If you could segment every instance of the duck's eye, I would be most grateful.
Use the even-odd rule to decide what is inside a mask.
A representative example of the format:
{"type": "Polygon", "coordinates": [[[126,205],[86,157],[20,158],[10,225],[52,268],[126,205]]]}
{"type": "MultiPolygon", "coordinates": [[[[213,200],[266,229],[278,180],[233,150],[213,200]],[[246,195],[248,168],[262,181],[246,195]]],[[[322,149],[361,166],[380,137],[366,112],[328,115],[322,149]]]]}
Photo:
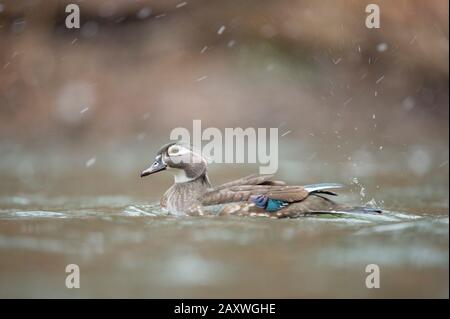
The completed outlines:
{"type": "Polygon", "coordinates": [[[175,154],[179,153],[179,148],[177,147],[172,147],[169,152],[171,154],[175,154]]]}

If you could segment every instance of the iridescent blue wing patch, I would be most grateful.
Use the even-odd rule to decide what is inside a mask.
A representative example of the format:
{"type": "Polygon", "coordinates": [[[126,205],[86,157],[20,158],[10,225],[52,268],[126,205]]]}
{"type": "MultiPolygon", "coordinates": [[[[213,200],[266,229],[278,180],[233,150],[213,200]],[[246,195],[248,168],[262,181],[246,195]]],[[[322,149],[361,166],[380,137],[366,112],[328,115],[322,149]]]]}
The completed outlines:
{"type": "Polygon", "coordinates": [[[265,210],[269,212],[274,212],[279,210],[289,205],[291,203],[280,200],[276,200],[268,198],[267,204],[265,210]]]}
{"type": "Polygon", "coordinates": [[[268,212],[275,212],[289,205],[291,203],[284,201],[280,200],[272,199],[265,195],[256,195],[258,196],[253,196],[251,197],[251,201],[258,207],[264,209],[268,212]]]}

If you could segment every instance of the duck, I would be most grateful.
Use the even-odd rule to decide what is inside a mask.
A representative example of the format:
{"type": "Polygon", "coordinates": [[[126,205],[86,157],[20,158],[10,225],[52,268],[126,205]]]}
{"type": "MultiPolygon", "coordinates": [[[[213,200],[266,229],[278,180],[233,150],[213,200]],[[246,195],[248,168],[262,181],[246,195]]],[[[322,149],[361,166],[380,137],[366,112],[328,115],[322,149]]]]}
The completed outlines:
{"type": "Polygon", "coordinates": [[[160,172],[167,171],[173,174],[174,183],[164,194],[159,201],[162,209],[173,215],[229,215],[252,216],[279,218],[291,218],[319,214],[333,214],[358,212],[379,214],[383,211],[376,208],[342,205],[329,198],[338,196],[335,190],[344,187],[338,183],[322,183],[299,186],[295,185],[289,185],[283,181],[274,179],[272,175],[260,175],[254,174],[214,187],[211,183],[207,173],[208,160],[191,146],[178,142],[173,142],[163,146],[159,149],[151,166],[141,172],[139,177],[145,177],[160,172]]]}

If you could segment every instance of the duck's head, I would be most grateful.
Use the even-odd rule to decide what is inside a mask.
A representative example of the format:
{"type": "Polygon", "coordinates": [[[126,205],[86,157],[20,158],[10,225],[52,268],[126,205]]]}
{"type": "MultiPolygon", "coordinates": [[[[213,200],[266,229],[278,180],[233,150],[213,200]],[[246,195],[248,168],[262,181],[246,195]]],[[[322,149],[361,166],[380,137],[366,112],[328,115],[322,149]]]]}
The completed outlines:
{"type": "Polygon", "coordinates": [[[141,173],[141,178],[164,170],[167,170],[174,175],[176,184],[194,180],[201,176],[206,174],[207,162],[203,157],[190,146],[182,143],[169,143],[171,144],[164,145],[158,152],[152,165],[141,173]]]}

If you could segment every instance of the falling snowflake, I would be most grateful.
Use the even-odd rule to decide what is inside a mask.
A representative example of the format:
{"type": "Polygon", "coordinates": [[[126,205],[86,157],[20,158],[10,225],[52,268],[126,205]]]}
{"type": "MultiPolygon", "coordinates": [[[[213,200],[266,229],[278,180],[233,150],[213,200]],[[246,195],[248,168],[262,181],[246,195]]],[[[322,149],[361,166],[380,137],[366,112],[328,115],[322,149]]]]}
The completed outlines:
{"type": "Polygon", "coordinates": [[[341,62],[342,58],[338,58],[337,60],[332,60],[335,65],[339,64],[341,62]]]}
{"type": "Polygon", "coordinates": [[[377,51],[379,52],[383,52],[387,50],[388,48],[388,44],[386,43],[381,43],[377,45],[377,51]]]}
{"type": "Polygon", "coordinates": [[[196,81],[199,82],[204,80],[208,78],[208,76],[204,75],[206,76],[203,76],[199,78],[198,77],[196,81]]]}
{"type": "Polygon", "coordinates": [[[220,35],[225,31],[226,27],[223,25],[218,29],[217,34],[220,35]]]}
{"type": "Polygon", "coordinates": [[[378,84],[383,80],[385,76],[383,74],[380,78],[379,77],[375,83],[378,84]]]}
{"type": "Polygon", "coordinates": [[[144,19],[148,18],[151,14],[152,12],[151,8],[147,7],[143,7],[145,8],[140,9],[137,14],[137,17],[140,19],[144,19]]]}
{"type": "Polygon", "coordinates": [[[94,157],[85,162],[86,167],[90,167],[95,164],[96,160],[96,158],[94,157]]]}
{"type": "Polygon", "coordinates": [[[144,139],[146,135],[143,131],[142,133],[139,133],[136,138],[139,142],[140,141],[144,140],[144,139]]]}

